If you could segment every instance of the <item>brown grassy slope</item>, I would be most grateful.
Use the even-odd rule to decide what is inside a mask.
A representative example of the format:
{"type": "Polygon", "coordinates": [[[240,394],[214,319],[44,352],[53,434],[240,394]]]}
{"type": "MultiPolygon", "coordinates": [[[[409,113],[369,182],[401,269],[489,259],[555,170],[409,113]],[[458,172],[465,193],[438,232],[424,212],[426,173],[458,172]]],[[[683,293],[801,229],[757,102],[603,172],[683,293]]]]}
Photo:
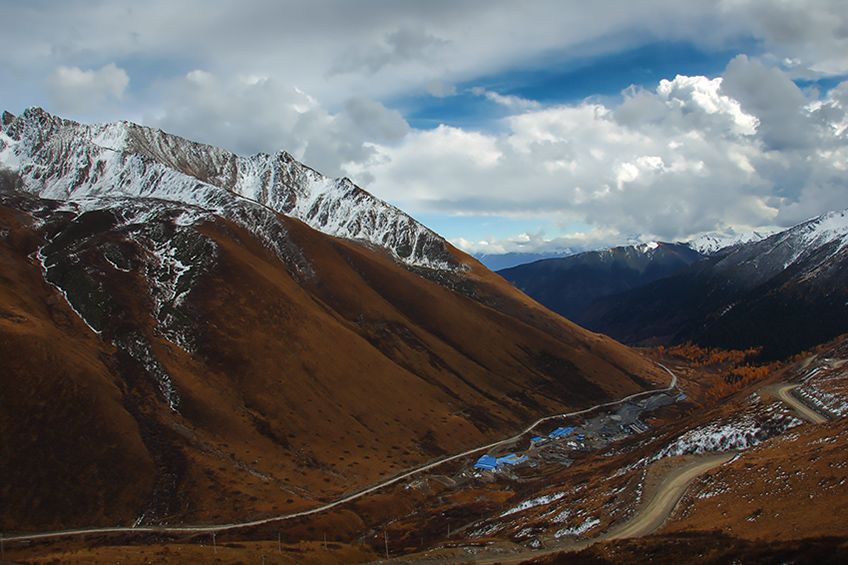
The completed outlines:
{"type": "Polygon", "coordinates": [[[845,443],[848,438],[848,423],[844,419],[824,424],[800,426],[742,453],[738,459],[711,472],[693,485],[678,505],[676,511],[660,532],[643,538],[601,543],[578,553],[566,553],[535,561],[541,563],[675,563],[696,561],[706,563],[845,563],[848,555],[848,540],[845,525],[848,520],[848,466],[845,456],[845,443]]]}
{"type": "Polygon", "coordinates": [[[111,353],[66,304],[65,299],[42,279],[38,264],[29,257],[39,243],[23,223],[27,218],[4,207],[0,209],[0,289],[0,485],[0,530],[61,527],[72,524],[103,523],[126,523],[132,520],[149,496],[155,469],[140,439],[136,424],[121,404],[121,389],[104,361],[111,353]]]}
{"type": "Polygon", "coordinates": [[[745,452],[739,459],[721,469],[691,491],[673,522],[668,525],[665,532],[682,532],[718,529],[738,537],[773,541],[823,536],[845,536],[848,519],[848,465],[845,458],[845,446],[848,439],[848,422],[841,420],[816,426],[806,425],[745,452]]]}
{"type": "MultiPolygon", "coordinates": [[[[126,273],[111,268],[98,253],[105,243],[133,245],[121,232],[96,233],[79,254],[112,300],[102,339],[132,333],[148,341],[152,355],[167,372],[181,400],[173,412],[137,360],[100,342],[71,314],[73,332],[42,314],[52,362],[25,350],[18,358],[39,368],[15,367],[4,379],[22,383],[32,371],[51,374],[57,386],[83,378],[64,375],[56,366],[73,367],[75,355],[82,357],[80,373],[97,375],[99,389],[87,386],[67,401],[53,393],[49,382],[28,382],[32,392],[2,424],[12,439],[3,449],[23,471],[38,465],[40,474],[16,473],[3,491],[16,509],[35,504],[53,490],[51,476],[68,477],[61,496],[89,506],[51,504],[52,512],[4,513],[5,529],[45,529],[85,524],[115,524],[140,515],[148,522],[223,522],[286,512],[327,501],[444,453],[454,453],[513,433],[535,418],[607,400],[668,379],[643,357],[609,340],[584,331],[538,306],[465,256],[471,271],[448,282],[461,293],[440,286],[361,246],[329,238],[296,221],[283,218],[291,247],[309,259],[310,267],[297,272],[259,245],[247,231],[221,219],[198,228],[217,243],[216,264],[198,280],[187,306],[198,349],[190,353],[169,342],[156,331],[142,269],[126,273]],[[39,456],[58,443],[84,456],[97,479],[63,460],[39,456]],[[64,435],[60,443],[51,439],[58,428],[64,435]],[[57,415],[53,420],[39,417],[39,411],[57,415]],[[122,512],[97,508],[117,504],[122,512]]],[[[16,260],[27,266],[29,280],[3,279],[3,308],[11,311],[36,288],[56,299],[56,293],[41,281],[38,269],[21,251],[16,260]]],[[[23,329],[11,327],[8,339],[22,339],[23,329]]]]}
{"type": "MultiPolygon", "coordinates": [[[[217,268],[200,289],[198,326],[203,335],[199,355],[225,392],[216,392],[206,379],[189,384],[171,367],[185,401],[181,413],[201,429],[231,446],[245,441],[228,437],[227,414],[249,414],[256,429],[271,443],[237,455],[252,460],[261,474],[288,477],[282,480],[325,500],[444,453],[454,453],[506,435],[535,418],[640,389],[641,381],[624,370],[658,380],[662,378],[645,360],[618,345],[578,330],[577,347],[415,275],[357,245],[331,240],[292,220],[289,234],[312,260],[315,275],[298,283],[272,256],[239,233],[240,244],[226,234],[236,226],[209,225],[203,230],[220,244],[217,268]],[[616,364],[629,357],[630,365],[620,368],[593,356],[590,348],[609,348],[616,364]],[[221,399],[237,404],[238,409],[221,407],[221,399]],[[210,414],[217,414],[221,421],[210,421],[210,414]],[[277,455],[266,450],[275,445],[277,455]]],[[[558,318],[562,333],[572,337],[568,323],[558,318]]]]}

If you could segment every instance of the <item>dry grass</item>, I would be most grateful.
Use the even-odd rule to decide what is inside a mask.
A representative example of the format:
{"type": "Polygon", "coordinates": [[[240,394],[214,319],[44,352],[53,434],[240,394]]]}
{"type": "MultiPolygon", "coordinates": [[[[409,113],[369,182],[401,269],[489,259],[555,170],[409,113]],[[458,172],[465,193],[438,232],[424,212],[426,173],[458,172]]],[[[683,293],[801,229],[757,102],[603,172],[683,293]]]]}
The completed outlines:
{"type": "MultiPolygon", "coordinates": [[[[42,233],[29,227],[27,215],[1,206],[0,224],[7,234],[0,242],[0,332],[6,371],[2,372],[2,511],[0,526],[5,531],[40,531],[92,525],[128,525],[143,515],[146,522],[221,523],[285,514],[326,502],[446,453],[455,453],[512,434],[540,416],[585,406],[668,381],[666,375],[638,353],[581,329],[538,306],[467,256],[468,273],[450,275],[456,291],[434,283],[359,245],[327,237],[285,217],[290,247],[308,258],[309,267],[301,270],[287,265],[236,225],[219,219],[198,229],[218,246],[215,265],[198,280],[186,307],[198,348],[188,353],[159,334],[142,268],[124,272],[111,268],[100,251],[106,243],[138,246],[119,231],[94,232],[77,253],[114,304],[101,337],[88,330],[55,288],[45,283],[32,253],[42,244],[42,233]],[[141,363],[110,343],[113,335],[140,335],[180,396],[178,411],[172,411],[141,363]]],[[[356,526],[356,519],[346,519],[345,531],[356,526]]]]}

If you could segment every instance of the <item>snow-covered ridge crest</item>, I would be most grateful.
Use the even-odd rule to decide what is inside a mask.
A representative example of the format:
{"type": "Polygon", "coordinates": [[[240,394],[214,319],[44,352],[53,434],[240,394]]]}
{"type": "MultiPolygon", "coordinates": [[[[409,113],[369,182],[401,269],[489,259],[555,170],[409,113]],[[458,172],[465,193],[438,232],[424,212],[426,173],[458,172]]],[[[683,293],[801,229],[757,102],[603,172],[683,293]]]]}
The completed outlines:
{"type": "Polygon", "coordinates": [[[756,231],[749,231],[744,233],[735,235],[715,234],[711,234],[703,235],[689,242],[688,245],[693,249],[704,255],[711,255],[724,250],[748,243],[760,241],[768,237],[771,233],[764,233],[756,231]]]}
{"type": "Polygon", "coordinates": [[[839,242],[839,251],[848,244],[848,210],[843,211],[835,211],[827,213],[802,224],[791,230],[799,232],[799,236],[805,245],[814,246],[820,246],[834,242],[839,242]]]}
{"type": "Polygon", "coordinates": [[[840,267],[848,257],[848,210],[829,212],[788,229],[781,231],[761,240],[735,246],[722,251],[714,266],[715,272],[735,273],[734,277],[746,279],[746,284],[753,288],[786,271],[791,280],[798,282],[816,279],[826,281],[839,276],[840,267]]]}
{"type": "Polygon", "coordinates": [[[357,240],[385,250],[398,260],[410,266],[455,270],[459,265],[442,238],[398,209],[360,189],[347,179],[330,179],[302,164],[285,152],[241,157],[222,149],[194,142],[153,129],[126,122],[110,124],[85,125],[55,117],[38,108],[31,108],[18,117],[4,112],[0,132],[0,168],[11,169],[20,175],[25,191],[44,198],[80,203],[84,209],[95,209],[103,198],[148,198],[187,204],[217,213],[226,209],[236,199],[243,198],[304,222],[315,229],[331,236],[357,240]]]}

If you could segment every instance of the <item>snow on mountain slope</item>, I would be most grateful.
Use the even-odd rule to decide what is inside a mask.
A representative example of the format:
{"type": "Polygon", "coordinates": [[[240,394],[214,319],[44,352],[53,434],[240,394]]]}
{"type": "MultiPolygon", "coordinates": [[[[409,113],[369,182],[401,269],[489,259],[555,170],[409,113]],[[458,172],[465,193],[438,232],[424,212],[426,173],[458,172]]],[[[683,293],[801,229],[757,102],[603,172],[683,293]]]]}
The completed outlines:
{"type": "Polygon", "coordinates": [[[710,255],[747,243],[760,241],[772,234],[755,231],[749,231],[742,234],[733,236],[727,235],[712,234],[704,235],[689,242],[688,245],[693,249],[704,255],[710,255]]]}
{"type": "Polygon", "coordinates": [[[830,212],[773,235],[765,239],[735,247],[716,263],[713,268],[717,272],[733,272],[735,278],[744,278],[749,286],[760,284],[780,274],[793,281],[800,282],[828,272],[846,258],[846,245],[848,245],[848,210],[830,212]]]}
{"type": "Polygon", "coordinates": [[[639,288],[599,300],[580,322],[587,328],[604,333],[627,343],[679,343],[691,341],[701,346],[729,349],[761,348],[763,358],[782,359],[830,340],[848,330],[848,211],[835,211],[820,216],[761,240],[738,245],[707,257],[668,277],[639,288]]]}
{"type": "Polygon", "coordinates": [[[19,174],[25,191],[43,198],[74,202],[86,210],[99,208],[105,198],[142,198],[179,202],[223,215],[242,198],[300,220],[328,235],[360,241],[386,250],[406,265],[439,269],[453,269],[459,266],[442,238],[396,208],[360,189],[347,179],[330,179],[303,165],[283,151],[273,155],[262,154],[244,158],[221,149],[196,143],[156,130],[125,122],[101,125],[85,125],[54,117],[40,109],[31,108],[18,118],[4,112],[0,134],[0,167],[19,174]]]}

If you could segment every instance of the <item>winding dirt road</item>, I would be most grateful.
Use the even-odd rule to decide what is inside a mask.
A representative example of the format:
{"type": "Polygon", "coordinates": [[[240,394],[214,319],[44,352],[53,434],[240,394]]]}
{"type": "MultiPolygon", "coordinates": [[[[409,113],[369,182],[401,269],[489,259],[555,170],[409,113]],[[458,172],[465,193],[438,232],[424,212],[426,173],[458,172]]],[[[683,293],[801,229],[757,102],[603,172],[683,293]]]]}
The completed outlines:
{"type": "Polygon", "coordinates": [[[784,384],[777,389],[777,393],[779,398],[791,406],[805,419],[815,424],[823,423],[829,420],[797,399],[791,394],[793,390],[799,386],[798,384],[784,384]]]}
{"type": "Polygon", "coordinates": [[[688,487],[694,479],[712,469],[729,461],[735,457],[735,453],[724,452],[705,456],[692,463],[677,468],[666,477],[655,494],[633,519],[606,535],[603,539],[621,539],[639,537],[646,535],[658,529],[670,515],[688,487]]]}
{"type": "Polygon", "coordinates": [[[649,534],[661,527],[671,514],[688,487],[696,478],[734,458],[737,454],[725,452],[703,456],[689,463],[676,468],[666,476],[652,497],[638,509],[636,515],[627,522],[600,536],[591,539],[569,540],[544,549],[519,551],[514,553],[500,553],[493,555],[485,552],[474,556],[464,556],[445,561],[474,562],[480,565],[492,565],[496,563],[511,564],[520,563],[546,555],[567,551],[579,551],[598,542],[620,539],[639,537],[649,534]]]}
{"type": "Polygon", "coordinates": [[[258,520],[235,523],[212,525],[110,527],[80,529],[17,535],[4,537],[4,541],[26,541],[62,537],[70,537],[93,534],[175,533],[192,534],[215,533],[294,519],[320,513],[360,498],[381,489],[407,479],[417,474],[434,468],[449,462],[515,442],[544,422],[564,418],[578,416],[602,409],[625,403],[640,397],[671,391],[677,387],[677,377],[670,369],[658,363],[671,377],[671,383],[667,387],[633,394],[617,400],[601,404],[582,410],[540,418],[524,430],[514,436],[431,462],[376,483],[371,486],[323,505],[299,512],[258,520]]]}

